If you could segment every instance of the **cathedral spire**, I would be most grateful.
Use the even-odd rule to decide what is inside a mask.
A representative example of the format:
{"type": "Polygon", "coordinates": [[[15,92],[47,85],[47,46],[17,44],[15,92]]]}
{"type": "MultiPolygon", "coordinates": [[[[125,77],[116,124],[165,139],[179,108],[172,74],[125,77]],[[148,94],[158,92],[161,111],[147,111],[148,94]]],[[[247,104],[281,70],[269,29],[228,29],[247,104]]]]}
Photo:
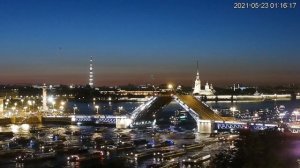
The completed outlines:
{"type": "Polygon", "coordinates": [[[199,77],[199,72],[198,63],[198,59],[197,61],[197,74],[199,77]]]}
{"type": "Polygon", "coordinates": [[[201,83],[199,75],[198,62],[197,60],[197,72],[195,82],[193,93],[194,94],[200,94],[201,90],[201,83]]]}
{"type": "Polygon", "coordinates": [[[200,80],[199,73],[198,60],[197,61],[197,67],[196,80],[200,80]]]}

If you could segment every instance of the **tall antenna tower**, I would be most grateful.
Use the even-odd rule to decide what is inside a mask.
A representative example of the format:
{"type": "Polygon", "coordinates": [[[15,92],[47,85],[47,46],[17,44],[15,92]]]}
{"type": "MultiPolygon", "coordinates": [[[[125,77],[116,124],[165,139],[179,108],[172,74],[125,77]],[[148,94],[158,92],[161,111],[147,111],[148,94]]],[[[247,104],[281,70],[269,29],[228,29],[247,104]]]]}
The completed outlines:
{"type": "Polygon", "coordinates": [[[94,81],[93,76],[94,78],[93,71],[93,59],[91,55],[90,59],[90,63],[89,74],[89,86],[92,87],[94,86],[94,81]]]}

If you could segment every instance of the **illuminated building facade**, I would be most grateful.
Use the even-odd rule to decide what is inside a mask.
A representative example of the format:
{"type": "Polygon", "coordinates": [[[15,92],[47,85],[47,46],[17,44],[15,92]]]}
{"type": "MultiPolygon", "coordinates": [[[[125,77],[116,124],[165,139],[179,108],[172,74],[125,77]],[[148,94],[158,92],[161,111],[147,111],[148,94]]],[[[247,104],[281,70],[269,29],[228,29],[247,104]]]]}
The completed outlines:
{"type": "Polygon", "coordinates": [[[214,92],[212,84],[209,85],[207,81],[205,87],[204,85],[204,90],[201,89],[201,82],[199,74],[198,65],[198,61],[197,63],[197,71],[194,87],[193,94],[196,95],[203,95],[207,96],[210,95],[214,95],[214,92]]]}
{"type": "Polygon", "coordinates": [[[197,71],[194,87],[193,94],[197,94],[200,95],[201,91],[201,81],[199,75],[198,64],[198,60],[197,63],[197,71]]]}

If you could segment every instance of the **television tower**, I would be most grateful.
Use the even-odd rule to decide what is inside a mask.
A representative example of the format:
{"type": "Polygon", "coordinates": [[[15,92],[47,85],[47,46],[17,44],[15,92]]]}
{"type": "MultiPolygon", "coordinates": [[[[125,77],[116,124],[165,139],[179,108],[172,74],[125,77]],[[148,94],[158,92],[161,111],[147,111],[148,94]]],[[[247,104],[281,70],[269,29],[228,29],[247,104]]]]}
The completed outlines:
{"type": "Polygon", "coordinates": [[[93,71],[93,59],[91,55],[90,59],[90,63],[89,74],[89,86],[92,88],[94,84],[94,83],[93,80],[94,82],[93,76],[94,78],[93,71]]]}

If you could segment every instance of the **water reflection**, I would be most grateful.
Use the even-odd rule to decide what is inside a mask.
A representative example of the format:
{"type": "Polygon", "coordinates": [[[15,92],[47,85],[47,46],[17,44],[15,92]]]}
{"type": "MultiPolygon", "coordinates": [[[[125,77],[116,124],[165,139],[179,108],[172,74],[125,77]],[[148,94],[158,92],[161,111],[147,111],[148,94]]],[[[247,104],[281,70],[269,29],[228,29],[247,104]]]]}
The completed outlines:
{"type": "MultiPolygon", "coordinates": [[[[30,127],[30,125],[28,124],[17,125],[15,124],[11,124],[10,126],[10,130],[8,130],[16,134],[21,133],[29,133],[30,127]]],[[[3,129],[3,127],[0,128],[3,129]]]]}

